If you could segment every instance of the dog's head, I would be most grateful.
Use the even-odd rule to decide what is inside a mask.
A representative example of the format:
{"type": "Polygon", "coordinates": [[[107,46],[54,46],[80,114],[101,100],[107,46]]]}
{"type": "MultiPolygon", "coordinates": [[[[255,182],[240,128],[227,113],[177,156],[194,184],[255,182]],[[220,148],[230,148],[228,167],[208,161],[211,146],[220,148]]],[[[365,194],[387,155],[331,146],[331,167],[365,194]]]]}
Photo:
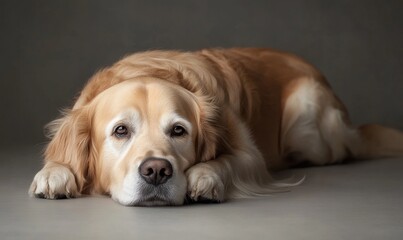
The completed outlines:
{"type": "Polygon", "coordinates": [[[75,174],[78,187],[83,190],[109,193],[113,199],[124,205],[178,205],[183,204],[187,190],[186,170],[198,162],[214,158],[217,134],[212,123],[212,117],[214,110],[208,108],[205,103],[194,94],[179,86],[165,81],[149,78],[126,81],[115,85],[98,94],[89,104],[78,108],[67,114],[57,125],[57,130],[45,153],[47,159],[67,162],[75,174]]]}

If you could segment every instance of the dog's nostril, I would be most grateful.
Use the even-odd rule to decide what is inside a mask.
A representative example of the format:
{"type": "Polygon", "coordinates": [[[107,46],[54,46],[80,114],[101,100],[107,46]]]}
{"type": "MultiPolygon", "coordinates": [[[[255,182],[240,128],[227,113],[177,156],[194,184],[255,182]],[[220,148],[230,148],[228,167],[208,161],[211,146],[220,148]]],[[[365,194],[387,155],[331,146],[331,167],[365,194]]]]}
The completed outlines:
{"type": "Polygon", "coordinates": [[[157,185],[165,183],[172,175],[173,169],[172,171],[172,166],[169,161],[165,160],[166,159],[149,158],[142,163],[139,168],[139,172],[141,176],[146,182],[150,184],[157,185]]]}
{"type": "Polygon", "coordinates": [[[171,176],[172,174],[172,168],[167,169],[163,168],[162,170],[161,168],[160,175],[161,176],[171,176]]]}
{"type": "Polygon", "coordinates": [[[165,169],[164,168],[160,170],[159,175],[161,176],[165,176],[165,169]]]}
{"type": "Polygon", "coordinates": [[[148,176],[153,174],[154,172],[152,168],[148,168],[145,174],[144,175],[148,176]]]}

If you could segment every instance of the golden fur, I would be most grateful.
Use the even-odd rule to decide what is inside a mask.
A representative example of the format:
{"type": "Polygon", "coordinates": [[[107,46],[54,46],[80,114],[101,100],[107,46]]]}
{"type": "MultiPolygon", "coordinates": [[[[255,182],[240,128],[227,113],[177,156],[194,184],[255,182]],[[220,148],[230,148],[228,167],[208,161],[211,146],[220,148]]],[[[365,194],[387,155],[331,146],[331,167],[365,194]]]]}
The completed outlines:
{"type": "Polygon", "coordinates": [[[349,121],[347,111],[318,70],[294,55],[267,49],[234,49],[209,49],[196,52],[162,51],[153,51],[134,54],[95,74],[83,89],[73,108],[49,125],[51,140],[45,151],[45,166],[35,177],[30,189],[32,195],[46,198],[75,197],[83,193],[98,193],[111,195],[114,200],[126,205],[182,205],[186,195],[193,201],[211,200],[219,202],[229,198],[266,194],[294,184],[282,184],[272,180],[268,171],[296,166],[305,163],[320,165],[340,162],[347,158],[363,158],[403,155],[403,134],[399,131],[376,125],[365,125],[356,129],[349,121]],[[162,185],[151,187],[138,176],[139,166],[149,157],[166,159],[172,166],[174,172],[171,179],[162,185]],[[170,137],[168,133],[176,123],[184,125],[188,134],[180,137],[170,137]],[[122,124],[130,130],[130,135],[123,139],[112,134],[116,124],[122,124]]]}

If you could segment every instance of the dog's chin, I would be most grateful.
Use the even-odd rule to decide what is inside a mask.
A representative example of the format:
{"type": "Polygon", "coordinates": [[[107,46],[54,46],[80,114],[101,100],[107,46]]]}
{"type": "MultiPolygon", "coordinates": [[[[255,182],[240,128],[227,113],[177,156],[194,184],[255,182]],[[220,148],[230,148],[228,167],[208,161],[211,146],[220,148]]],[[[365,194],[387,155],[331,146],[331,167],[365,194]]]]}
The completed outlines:
{"type": "Polygon", "coordinates": [[[180,196],[183,195],[176,192],[170,192],[154,191],[146,194],[144,192],[139,194],[118,194],[116,195],[112,194],[112,199],[123,205],[128,206],[174,206],[183,205],[185,201],[185,196],[180,196]]]}
{"type": "Polygon", "coordinates": [[[180,203],[176,203],[171,200],[159,197],[151,197],[137,202],[132,206],[147,206],[145,207],[152,206],[168,206],[183,205],[180,203]]]}
{"type": "Polygon", "coordinates": [[[148,197],[129,201],[125,200],[119,199],[114,198],[114,200],[125,206],[141,206],[146,207],[159,206],[174,206],[183,205],[185,200],[181,201],[177,201],[170,199],[162,197],[154,196],[150,197],[148,197]]]}

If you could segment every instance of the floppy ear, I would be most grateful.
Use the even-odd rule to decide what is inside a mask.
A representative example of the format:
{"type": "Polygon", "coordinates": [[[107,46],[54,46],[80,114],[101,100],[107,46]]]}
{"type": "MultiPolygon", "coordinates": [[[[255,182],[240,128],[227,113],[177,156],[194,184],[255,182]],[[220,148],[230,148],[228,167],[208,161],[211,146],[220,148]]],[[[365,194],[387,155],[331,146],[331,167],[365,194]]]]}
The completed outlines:
{"type": "Polygon", "coordinates": [[[47,127],[50,132],[51,141],[47,146],[45,152],[45,162],[53,162],[61,164],[69,168],[75,176],[76,183],[79,191],[83,192],[85,186],[89,184],[91,180],[91,171],[89,171],[92,153],[91,152],[91,115],[88,108],[78,108],[80,109],[75,109],[65,114],[65,116],[50,123],[47,127]]]}
{"type": "Polygon", "coordinates": [[[205,162],[214,159],[216,157],[220,142],[220,128],[218,123],[218,112],[214,109],[213,104],[208,104],[204,101],[199,101],[198,104],[199,109],[197,114],[198,118],[198,124],[197,151],[198,161],[205,162]]]}

